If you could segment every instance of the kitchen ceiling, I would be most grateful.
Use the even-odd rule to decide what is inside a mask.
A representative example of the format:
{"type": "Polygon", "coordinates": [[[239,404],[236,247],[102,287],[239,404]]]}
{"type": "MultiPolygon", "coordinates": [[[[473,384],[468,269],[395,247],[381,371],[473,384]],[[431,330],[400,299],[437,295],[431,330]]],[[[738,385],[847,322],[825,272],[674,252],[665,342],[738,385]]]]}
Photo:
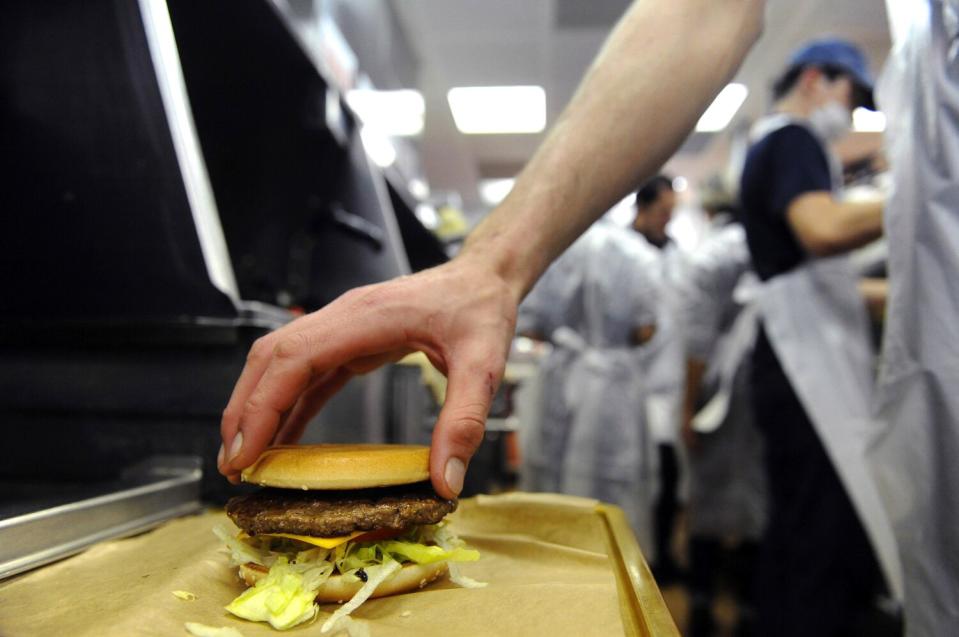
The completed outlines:
{"type": "MultiPolygon", "coordinates": [[[[457,191],[462,197],[464,209],[474,218],[487,210],[476,189],[481,179],[513,176],[531,156],[571,96],[613,24],[630,3],[626,0],[391,0],[393,8],[418,60],[418,85],[426,104],[425,130],[418,142],[423,167],[433,191],[457,191]],[[465,136],[456,129],[446,99],[447,90],[456,86],[494,86],[499,85],[540,85],[547,95],[547,130],[542,134],[465,136]]],[[[667,167],[672,173],[684,175],[692,184],[723,168],[729,153],[730,131],[760,116],[769,107],[769,86],[792,50],[809,38],[828,34],[847,37],[863,47],[877,72],[890,46],[884,0],[814,0],[802,1],[768,0],[764,34],[748,56],[735,80],[749,86],[749,96],[731,125],[720,134],[694,134],[667,167]]]]}

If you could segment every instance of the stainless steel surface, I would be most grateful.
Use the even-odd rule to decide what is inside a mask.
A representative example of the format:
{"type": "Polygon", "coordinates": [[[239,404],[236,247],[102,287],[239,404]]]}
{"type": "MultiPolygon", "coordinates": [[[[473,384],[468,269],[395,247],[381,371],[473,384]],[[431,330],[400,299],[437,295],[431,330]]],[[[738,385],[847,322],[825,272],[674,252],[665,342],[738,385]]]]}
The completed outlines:
{"type": "Polygon", "coordinates": [[[139,6],[168,122],[188,199],[190,203],[205,264],[212,283],[236,304],[239,300],[239,293],[212,188],[195,128],[166,0],[139,0],[139,6]]]}
{"type": "Polygon", "coordinates": [[[167,456],[153,458],[130,469],[115,483],[93,487],[87,493],[77,485],[65,485],[61,491],[55,484],[37,485],[18,484],[2,485],[6,493],[14,493],[19,489],[22,499],[15,507],[6,507],[0,514],[11,516],[0,520],[0,579],[22,572],[78,552],[95,543],[140,532],[169,519],[194,512],[200,508],[199,489],[201,474],[200,459],[189,456],[167,456]]]}

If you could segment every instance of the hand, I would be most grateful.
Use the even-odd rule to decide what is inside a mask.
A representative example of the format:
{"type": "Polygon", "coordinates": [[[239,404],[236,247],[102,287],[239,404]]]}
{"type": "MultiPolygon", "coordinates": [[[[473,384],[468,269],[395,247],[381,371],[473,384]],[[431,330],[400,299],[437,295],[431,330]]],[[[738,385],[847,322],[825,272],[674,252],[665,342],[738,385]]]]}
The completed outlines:
{"type": "Polygon", "coordinates": [[[422,351],[449,380],[446,400],[433,433],[430,461],[431,480],[435,489],[442,497],[455,497],[461,491],[467,464],[483,439],[486,417],[494,394],[501,379],[514,330],[520,293],[479,259],[463,256],[445,265],[388,282],[354,289],[320,310],[299,319],[255,341],[220,422],[223,443],[218,459],[218,469],[234,483],[238,482],[240,471],[254,462],[267,445],[296,443],[310,419],[350,378],[396,360],[413,351],[422,351]]]}

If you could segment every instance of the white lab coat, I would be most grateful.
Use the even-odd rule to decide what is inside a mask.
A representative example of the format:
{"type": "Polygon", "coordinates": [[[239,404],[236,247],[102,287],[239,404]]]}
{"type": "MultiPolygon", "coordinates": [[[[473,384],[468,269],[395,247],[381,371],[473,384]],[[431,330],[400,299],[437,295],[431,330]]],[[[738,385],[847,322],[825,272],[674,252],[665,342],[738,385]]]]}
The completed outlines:
{"type": "MultiPolygon", "coordinates": [[[[866,458],[867,446],[877,426],[869,408],[874,385],[873,373],[874,357],[869,337],[869,324],[864,301],[858,290],[858,276],[847,255],[809,260],[792,270],[774,277],[761,285],[757,298],[757,306],[771,345],[828,454],[875,550],[877,558],[894,596],[902,598],[902,573],[892,529],[866,458]]],[[[760,121],[754,130],[755,139],[791,123],[805,125],[804,121],[775,114],[760,121]]]]}
{"type": "Polygon", "coordinates": [[[693,427],[699,434],[699,446],[688,456],[690,479],[689,510],[690,535],[721,538],[734,537],[757,540],[762,534],[766,520],[766,480],[762,460],[763,447],[761,435],[754,425],[749,392],[749,362],[757,331],[756,309],[749,303],[758,281],[753,273],[744,229],[738,223],[726,223],[712,228],[688,259],[686,276],[679,295],[687,356],[708,362],[703,384],[712,390],[711,397],[693,420],[693,427]]]}
{"type": "Polygon", "coordinates": [[[886,231],[889,241],[890,292],[877,404],[881,427],[872,443],[870,459],[899,543],[905,577],[905,625],[909,637],[959,634],[959,61],[956,46],[959,30],[956,3],[908,0],[901,15],[912,20],[903,24],[877,88],[878,101],[887,116],[886,142],[893,178],[893,191],[886,208],[886,231]]]}
{"type": "Polygon", "coordinates": [[[517,329],[548,335],[555,349],[542,363],[542,411],[539,419],[523,424],[521,486],[527,489],[556,491],[598,498],[623,507],[645,551],[651,544],[650,510],[656,487],[656,463],[643,416],[644,386],[641,371],[641,348],[631,347],[631,336],[636,327],[654,323],[657,292],[655,280],[649,274],[656,264],[646,258],[635,233],[603,222],[594,225],[547,272],[521,307],[517,329]]]}

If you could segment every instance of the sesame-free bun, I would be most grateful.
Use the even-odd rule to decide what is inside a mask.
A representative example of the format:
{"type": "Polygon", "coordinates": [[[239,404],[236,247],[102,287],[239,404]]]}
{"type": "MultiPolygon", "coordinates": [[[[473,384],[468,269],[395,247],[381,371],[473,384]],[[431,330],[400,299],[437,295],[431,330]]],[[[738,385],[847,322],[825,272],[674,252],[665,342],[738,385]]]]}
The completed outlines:
{"type": "MultiPolygon", "coordinates": [[[[447,570],[447,562],[437,562],[429,564],[407,564],[376,588],[371,597],[381,597],[413,591],[422,588],[446,574],[447,570]]],[[[336,575],[331,577],[318,589],[316,599],[320,603],[332,603],[349,601],[364,584],[361,580],[336,575]]],[[[265,567],[252,563],[246,563],[239,567],[239,576],[248,586],[252,586],[260,579],[266,576],[268,571],[265,567]]]]}
{"type": "Polygon", "coordinates": [[[429,447],[409,445],[322,444],[318,445],[288,445],[271,447],[264,451],[254,464],[243,470],[241,475],[242,481],[271,487],[310,490],[340,490],[370,488],[418,483],[429,479],[429,447]]]}

